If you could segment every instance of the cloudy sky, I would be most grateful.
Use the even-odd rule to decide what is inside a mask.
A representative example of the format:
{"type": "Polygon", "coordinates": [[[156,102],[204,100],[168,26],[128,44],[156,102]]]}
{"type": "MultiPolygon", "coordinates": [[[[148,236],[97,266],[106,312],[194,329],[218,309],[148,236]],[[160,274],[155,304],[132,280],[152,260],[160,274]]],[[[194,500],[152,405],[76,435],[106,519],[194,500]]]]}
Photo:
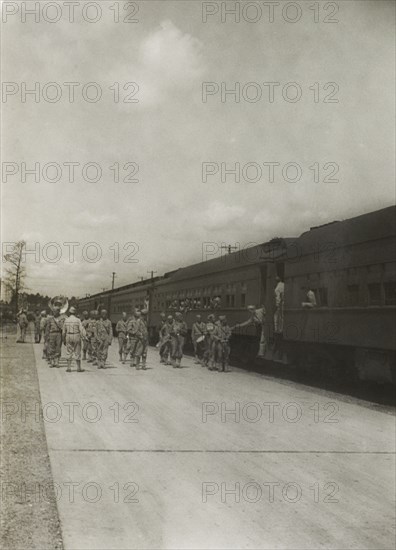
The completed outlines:
{"type": "MultiPolygon", "coordinates": [[[[39,13],[37,22],[29,14],[23,22],[22,3],[16,3],[19,12],[7,16],[2,39],[2,76],[8,96],[3,93],[2,148],[2,242],[26,239],[28,248],[37,251],[26,260],[29,289],[50,294],[85,295],[110,287],[112,271],[117,273],[116,286],[133,282],[153,268],[158,274],[202,259],[202,243],[261,243],[275,236],[296,236],[313,225],[346,218],[394,204],[394,5],[393,1],[338,1],[339,11],[333,16],[321,1],[318,14],[308,8],[313,2],[298,2],[301,19],[291,24],[298,15],[291,7],[282,16],[282,1],[270,23],[265,8],[242,11],[239,24],[229,15],[223,23],[220,3],[211,2],[208,10],[220,9],[203,22],[201,1],[138,1],[137,23],[125,23],[121,20],[134,9],[132,3],[120,2],[120,23],[115,22],[114,2],[100,2],[101,13],[96,24],[83,19],[95,18],[95,5],[83,12],[85,1],[75,7],[75,21],[70,24],[68,11],[39,13]],[[299,182],[285,181],[281,173],[289,162],[297,163],[301,170],[299,182]],[[221,178],[221,162],[227,169],[240,162],[241,177],[238,183],[230,173],[221,178]],[[221,99],[221,82],[229,89],[240,83],[240,101],[230,94],[221,99]],[[39,163],[38,183],[29,173],[23,183],[23,162],[28,170],[39,163]],[[88,163],[97,163],[103,175],[95,184],[94,169],[81,169],[88,163]],[[82,87],[92,81],[103,93],[98,102],[90,102],[96,89],[82,87]],[[202,163],[211,163],[213,174],[202,180],[202,163]],[[41,95],[23,97],[23,90],[34,88],[36,82],[41,95]],[[202,84],[206,82],[214,93],[202,101],[202,84]],[[276,163],[273,182],[269,181],[267,163],[276,163]],[[74,181],[69,181],[68,163],[76,163],[74,181]],[[268,82],[275,82],[273,102],[269,101],[268,82]],[[137,182],[122,180],[138,168],[137,182]],[[303,94],[298,102],[288,101],[282,96],[292,99],[297,89],[303,94]],[[70,82],[74,82],[75,102],[69,102],[70,82]],[[115,181],[115,166],[120,166],[120,182],[115,181]],[[339,22],[323,23],[326,16],[339,22]],[[100,250],[101,256],[95,263],[91,261],[100,250]],[[71,246],[63,243],[75,243],[72,261],[71,246]],[[114,102],[118,87],[120,102],[114,102]],[[128,96],[138,102],[123,102],[128,96]],[[293,81],[298,87],[284,87],[293,81]],[[330,177],[335,166],[339,173],[330,177]]],[[[291,181],[297,173],[292,166],[284,172],[291,181]]]]}

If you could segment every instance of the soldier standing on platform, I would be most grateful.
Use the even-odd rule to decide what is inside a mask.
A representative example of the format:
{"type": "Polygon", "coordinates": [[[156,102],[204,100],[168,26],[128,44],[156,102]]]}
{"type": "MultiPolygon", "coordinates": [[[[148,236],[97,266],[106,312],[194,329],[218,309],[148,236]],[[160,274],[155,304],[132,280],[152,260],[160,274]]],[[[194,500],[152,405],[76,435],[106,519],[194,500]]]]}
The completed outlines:
{"type": "Polygon", "coordinates": [[[61,356],[62,336],[63,324],[65,319],[60,316],[60,307],[53,307],[53,315],[48,317],[48,321],[46,325],[46,337],[48,345],[47,350],[50,362],[50,367],[59,367],[59,361],[61,356]]]}
{"type": "Polygon", "coordinates": [[[185,340],[187,333],[187,326],[183,319],[183,316],[181,312],[176,312],[171,332],[171,358],[172,364],[174,368],[181,368],[181,360],[183,356],[183,351],[185,340]]]}
{"type": "Polygon", "coordinates": [[[85,334],[82,340],[82,347],[83,355],[82,359],[86,361],[87,351],[88,351],[89,341],[86,334],[89,323],[89,315],[88,311],[83,311],[82,315],[82,319],[81,322],[85,332],[85,334]]]}
{"type": "Polygon", "coordinates": [[[160,357],[160,363],[166,364],[170,364],[169,360],[169,356],[171,351],[171,333],[173,325],[173,316],[169,315],[166,321],[161,328],[160,331],[159,351],[160,357]]]}
{"type": "Polygon", "coordinates": [[[43,352],[42,357],[43,359],[47,358],[47,346],[46,329],[46,325],[48,321],[47,313],[44,309],[41,313],[40,320],[40,329],[41,337],[43,340],[43,352]]]}
{"type": "Polygon", "coordinates": [[[35,343],[40,343],[41,339],[41,333],[40,328],[41,316],[38,310],[36,310],[35,315],[34,323],[35,335],[35,343]]]}
{"type": "Polygon", "coordinates": [[[206,325],[202,320],[201,315],[197,314],[196,317],[196,322],[193,324],[191,333],[192,341],[194,349],[194,353],[196,361],[195,362],[200,364],[203,358],[205,333],[206,325]]]}
{"type": "Polygon", "coordinates": [[[127,354],[127,327],[128,323],[127,318],[127,313],[123,311],[122,315],[122,319],[117,322],[116,328],[116,332],[118,337],[119,349],[119,360],[124,364],[126,360],[127,354]]]}
{"type": "Polygon", "coordinates": [[[230,346],[229,341],[231,337],[232,333],[230,326],[227,323],[226,316],[222,314],[219,318],[219,322],[216,324],[216,328],[213,334],[213,338],[215,342],[215,361],[217,370],[221,372],[230,372],[229,365],[228,366],[230,351],[230,346]]]}
{"type": "Polygon", "coordinates": [[[232,329],[240,328],[245,327],[251,325],[255,325],[260,335],[259,346],[259,350],[257,356],[259,358],[264,358],[267,346],[265,334],[265,307],[257,308],[253,305],[248,305],[247,310],[249,311],[250,317],[247,321],[235,325],[232,329]]]}
{"type": "Polygon", "coordinates": [[[140,359],[142,359],[142,369],[146,371],[146,361],[148,337],[147,325],[144,319],[142,319],[142,312],[136,310],[133,316],[128,323],[128,333],[130,340],[131,367],[135,367],[138,371],[140,368],[140,359]]]}
{"type": "Polygon", "coordinates": [[[17,340],[18,343],[25,343],[26,332],[28,325],[28,320],[26,314],[26,310],[22,309],[18,315],[17,318],[19,330],[19,337],[17,340]]]}
{"type": "Polygon", "coordinates": [[[74,356],[77,366],[77,372],[82,372],[81,365],[81,341],[87,335],[81,321],[76,315],[76,309],[72,306],[69,311],[70,315],[65,321],[63,325],[62,335],[63,337],[63,342],[66,347],[67,355],[67,372],[71,372],[71,363],[74,356]]]}
{"type": "Polygon", "coordinates": [[[89,322],[86,329],[88,345],[88,362],[92,362],[94,366],[97,365],[97,348],[96,329],[98,320],[97,317],[97,311],[93,309],[90,313],[90,317],[89,322]]]}
{"type": "Polygon", "coordinates": [[[106,361],[108,354],[108,348],[112,342],[113,334],[112,325],[110,320],[107,316],[107,310],[103,309],[101,312],[100,318],[96,324],[96,335],[97,349],[98,369],[104,369],[106,361]]]}
{"type": "Polygon", "coordinates": [[[207,367],[211,370],[214,370],[215,350],[215,341],[213,336],[216,330],[216,323],[214,314],[209,314],[205,326],[205,330],[204,351],[202,365],[207,367]]]}
{"type": "MultiPolygon", "coordinates": [[[[148,329],[148,309],[142,309],[141,312],[142,334],[143,335],[142,342],[142,351],[141,353],[142,369],[146,370],[147,353],[148,347],[149,336],[148,329]]],[[[145,300],[147,306],[149,301],[145,300]]]]}

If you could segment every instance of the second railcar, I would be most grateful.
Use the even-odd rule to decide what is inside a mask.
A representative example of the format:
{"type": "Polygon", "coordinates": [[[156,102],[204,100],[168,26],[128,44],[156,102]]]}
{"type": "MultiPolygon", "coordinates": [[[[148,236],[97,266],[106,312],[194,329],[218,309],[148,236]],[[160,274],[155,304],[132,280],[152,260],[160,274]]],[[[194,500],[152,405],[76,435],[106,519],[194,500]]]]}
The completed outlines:
{"type": "Polygon", "coordinates": [[[298,261],[287,263],[285,275],[285,315],[284,338],[289,362],[298,364],[299,368],[310,369],[339,377],[354,375],[361,379],[382,381],[395,383],[395,326],[396,300],[396,272],[395,251],[396,247],[395,206],[385,209],[312,229],[298,238],[299,256],[298,261]],[[303,307],[308,289],[315,294],[316,307],[303,307]]]}

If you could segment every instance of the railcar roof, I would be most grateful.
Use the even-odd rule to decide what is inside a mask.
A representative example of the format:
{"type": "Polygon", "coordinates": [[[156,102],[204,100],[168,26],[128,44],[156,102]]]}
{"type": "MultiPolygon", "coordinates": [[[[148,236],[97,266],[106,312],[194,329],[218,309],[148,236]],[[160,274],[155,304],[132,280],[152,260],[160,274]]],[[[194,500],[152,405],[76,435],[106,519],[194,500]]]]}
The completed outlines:
{"type": "Polygon", "coordinates": [[[303,233],[298,240],[298,244],[303,255],[312,253],[317,245],[323,245],[334,243],[335,247],[342,246],[346,246],[358,243],[382,239],[396,235],[396,205],[379,210],[342,221],[335,222],[312,228],[308,231],[303,233]]]}
{"type": "Polygon", "coordinates": [[[297,239],[293,238],[277,238],[270,241],[238,251],[185,267],[165,274],[163,279],[159,283],[165,284],[171,281],[176,281],[198,277],[204,275],[211,274],[242,267],[250,266],[259,263],[271,261],[281,258],[285,253],[287,247],[297,239]]]}

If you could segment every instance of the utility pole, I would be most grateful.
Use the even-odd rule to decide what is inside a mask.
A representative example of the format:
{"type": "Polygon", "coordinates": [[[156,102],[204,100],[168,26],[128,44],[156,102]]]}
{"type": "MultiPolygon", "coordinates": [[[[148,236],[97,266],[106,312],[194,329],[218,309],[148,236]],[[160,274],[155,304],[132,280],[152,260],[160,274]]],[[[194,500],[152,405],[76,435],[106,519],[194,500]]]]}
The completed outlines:
{"type": "Polygon", "coordinates": [[[139,280],[142,281],[144,280],[144,278],[145,277],[141,276],[137,278],[141,279],[139,280]]]}
{"type": "Polygon", "coordinates": [[[148,292],[148,301],[149,299],[148,306],[148,322],[149,336],[149,340],[150,342],[150,337],[153,338],[153,330],[150,331],[151,324],[152,314],[152,304],[153,284],[154,274],[158,272],[153,270],[149,271],[149,270],[146,272],[151,274],[151,287],[148,292]]]}
{"type": "Polygon", "coordinates": [[[230,255],[233,250],[237,250],[239,248],[236,246],[231,246],[230,244],[228,245],[223,245],[219,248],[224,249],[228,251],[228,255],[229,253],[230,255]]]}
{"type": "Polygon", "coordinates": [[[112,290],[114,290],[114,283],[116,275],[116,272],[112,272],[112,290]]]}

